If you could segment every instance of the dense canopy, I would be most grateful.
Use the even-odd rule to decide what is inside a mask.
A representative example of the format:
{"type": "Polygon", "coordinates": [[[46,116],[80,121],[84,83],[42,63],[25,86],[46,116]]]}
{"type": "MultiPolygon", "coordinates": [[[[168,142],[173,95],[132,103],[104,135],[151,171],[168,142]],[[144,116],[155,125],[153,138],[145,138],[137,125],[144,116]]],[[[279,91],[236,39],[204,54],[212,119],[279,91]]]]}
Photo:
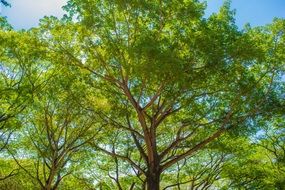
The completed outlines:
{"type": "Polygon", "coordinates": [[[231,10],[229,1],[226,1],[219,11],[206,18],[204,14],[206,3],[196,0],[139,0],[124,1],[120,0],[69,0],[65,7],[66,13],[63,18],[44,17],[38,26],[29,30],[14,31],[5,18],[1,18],[0,42],[0,166],[0,189],[40,189],[44,190],[91,189],[147,190],[178,189],[204,190],[209,189],[270,189],[283,190],[285,186],[284,76],[285,72],[285,20],[276,18],[270,25],[255,28],[248,25],[241,29],[235,25],[235,11],[231,10]]]}

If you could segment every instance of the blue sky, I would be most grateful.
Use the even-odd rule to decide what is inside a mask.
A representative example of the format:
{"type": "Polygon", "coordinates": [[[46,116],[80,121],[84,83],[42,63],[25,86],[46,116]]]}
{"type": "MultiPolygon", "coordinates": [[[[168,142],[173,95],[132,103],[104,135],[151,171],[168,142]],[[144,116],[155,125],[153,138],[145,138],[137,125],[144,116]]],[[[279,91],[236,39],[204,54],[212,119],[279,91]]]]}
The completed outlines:
{"type": "MultiPolygon", "coordinates": [[[[271,22],[274,17],[285,18],[285,0],[232,0],[232,4],[231,5],[233,9],[236,9],[236,24],[240,27],[244,26],[246,23],[250,23],[253,26],[258,26],[267,24],[271,23],[271,22]]],[[[221,5],[223,4],[223,0],[207,0],[208,4],[207,10],[206,13],[208,14],[211,12],[216,12],[221,5]]]]}
{"type": "MultiPolygon", "coordinates": [[[[8,17],[9,22],[13,25],[15,29],[27,29],[31,27],[37,26],[39,19],[46,15],[48,16],[53,15],[59,17],[61,17],[64,13],[61,7],[65,4],[67,0],[8,0],[12,4],[11,8],[2,7],[1,14],[8,17]]],[[[232,8],[236,9],[236,22],[239,27],[242,27],[244,24],[249,23],[253,26],[265,25],[271,22],[274,17],[285,18],[285,0],[232,0],[232,8]]],[[[207,0],[208,4],[206,15],[208,15],[213,12],[216,12],[222,4],[224,0],[207,0]]]]}

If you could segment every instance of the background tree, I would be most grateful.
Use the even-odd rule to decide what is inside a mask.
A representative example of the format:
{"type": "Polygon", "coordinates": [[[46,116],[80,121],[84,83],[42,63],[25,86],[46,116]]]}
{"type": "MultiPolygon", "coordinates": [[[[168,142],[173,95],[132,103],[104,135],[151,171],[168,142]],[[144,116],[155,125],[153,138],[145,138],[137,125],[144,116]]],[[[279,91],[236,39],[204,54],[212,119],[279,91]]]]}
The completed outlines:
{"type": "Polygon", "coordinates": [[[48,79],[40,76],[44,73],[35,72],[38,68],[43,66],[38,62],[40,56],[39,56],[42,51],[39,44],[36,39],[26,32],[15,32],[5,19],[0,18],[1,23],[0,26],[0,95],[0,152],[3,153],[8,143],[14,132],[20,128],[19,115],[26,107],[29,104],[33,101],[33,95],[38,92],[48,79]]]}
{"type": "MultiPolygon", "coordinates": [[[[35,181],[40,188],[46,190],[55,190],[59,188],[60,183],[64,178],[73,173],[80,164],[86,150],[84,147],[89,141],[93,141],[100,131],[101,125],[98,124],[95,113],[87,107],[83,107],[85,100],[82,99],[88,91],[82,83],[74,77],[71,73],[62,78],[58,75],[53,76],[43,90],[34,97],[34,101],[21,116],[22,130],[18,132],[17,145],[14,145],[17,150],[9,149],[15,160],[19,166],[31,179],[35,181]],[[31,162],[26,163],[24,158],[31,160],[31,162]],[[25,152],[23,156],[22,152],[25,152]]],[[[52,69],[44,71],[47,73],[53,73],[52,69]]],[[[59,72],[68,72],[64,69],[59,72]]]]}

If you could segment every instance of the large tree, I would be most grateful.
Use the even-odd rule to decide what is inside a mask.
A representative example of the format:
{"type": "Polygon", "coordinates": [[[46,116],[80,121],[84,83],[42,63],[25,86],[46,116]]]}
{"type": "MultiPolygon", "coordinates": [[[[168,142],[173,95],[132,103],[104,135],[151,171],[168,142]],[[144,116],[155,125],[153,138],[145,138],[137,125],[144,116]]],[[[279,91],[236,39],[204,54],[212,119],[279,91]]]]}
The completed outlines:
{"type": "MultiPolygon", "coordinates": [[[[76,0],[69,0],[65,8],[69,12],[61,20],[51,17],[42,19],[40,26],[29,31],[13,31],[5,21],[1,26],[1,70],[0,87],[1,92],[0,123],[8,129],[6,123],[10,117],[22,122],[23,129],[21,133],[34,149],[30,151],[22,145],[18,145],[18,150],[24,150],[25,156],[34,161],[37,170],[29,170],[18,161],[21,156],[13,156],[22,169],[31,177],[37,180],[44,190],[58,187],[56,176],[61,180],[70,163],[69,155],[82,144],[90,144],[89,152],[99,151],[97,162],[115,183],[119,189],[127,188],[131,189],[138,188],[151,190],[166,189],[172,185],[167,178],[177,174],[177,187],[188,178],[184,174],[197,166],[197,170],[188,176],[195,176],[198,171],[215,171],[215,174],[209,172],[194,182],[206,188],[221,174],[220,166],[224,160],[223,151],[214,152],[214,144],[224,136],[233,137],[250,134],[259,130],[259,124],[275,115],[279,117],[284,115],[282,108],[284,101],[282,77],[284,73],[285,47],[285,20],[277,19],[269,26],[253,28],[247,26],[241,30],[235,25],[234,14],[228,1],[221,7],[220,11],[206,18],[204,16],[205,4],[197,0],[152,1],[92,0],[88,1],[76,0]],[[95,120],[89,120],[89,114],[96,115],[96,122],[100,122],[99,127],[91,131],[83,125],[85,120],[89,125],[94,124],[95,120]],[[196,165],[193,160],[199,156],[212,166],[212,168],[196,165]],[[99,142],[92,139],[98,130],[104,133],[99,142]],[[207,157],[203,150],[216,155],[207,157]],[[110,156],[107,163],[102,155],[110,156]],[[85,131],[82,136],[80,131],[85,131]]],[[[96,185],[103,186],[102,180],[96,185]]]]}
{"type": "Polygon", "coordinates": [[[109,105],[112,109],[107,112],[100,111],[102,120],[109,123],[109,130],[117,130],[121,132],[116,150],[111,150],[108,142],[109,136],[104,142],[92,144],[94,148],[114,158],[127,162],[149,190],[155,190],[160,189],[161,174],[170,171],[176,163],[194,155],[227,132],[237,135],[254,129],[256,121],[276,113],[281,106],[277,93],[279,92],[277,87],[284,67],[284,20],[277,20],[270,26],[262,28],[253,28],[247,27],[240,31],[235,24],[234,11],[230,11],[230,6],[227,1],[217,14],[212,14],[208,19],[204,18],[205,4],[196,0],[178,1],[103,1],[88,1],[70,0],[65,8],[69,11],[69,15],[60,20],[53,18],[44,19],[37,34],[42,43],[46,43],[47,52],[67,67],[80,68],[84,74],[83,80],[87,81],[91,87],[100,89],[100,94],[106,98],[109,105]]]}

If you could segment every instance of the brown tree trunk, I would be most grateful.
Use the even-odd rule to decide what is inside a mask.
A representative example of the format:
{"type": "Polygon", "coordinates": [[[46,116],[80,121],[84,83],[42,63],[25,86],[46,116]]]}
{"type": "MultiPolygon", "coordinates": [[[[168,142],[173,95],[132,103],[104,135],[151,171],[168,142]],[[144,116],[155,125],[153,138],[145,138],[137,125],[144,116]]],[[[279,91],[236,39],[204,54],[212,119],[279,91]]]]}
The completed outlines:
{"type": "Polygon", "coordinates": [[[53,187],[50,185],[47,185],[41,189],[44,190],[57,190],[58,188],[57,187],[53,187]]]}
{"type": "Polygon", "coordinates": [[[147,185],[147,190],[160,190],[160,172],[158,171],[154,172],[150,172],[148,173],[146,181],[147,185]]]}

